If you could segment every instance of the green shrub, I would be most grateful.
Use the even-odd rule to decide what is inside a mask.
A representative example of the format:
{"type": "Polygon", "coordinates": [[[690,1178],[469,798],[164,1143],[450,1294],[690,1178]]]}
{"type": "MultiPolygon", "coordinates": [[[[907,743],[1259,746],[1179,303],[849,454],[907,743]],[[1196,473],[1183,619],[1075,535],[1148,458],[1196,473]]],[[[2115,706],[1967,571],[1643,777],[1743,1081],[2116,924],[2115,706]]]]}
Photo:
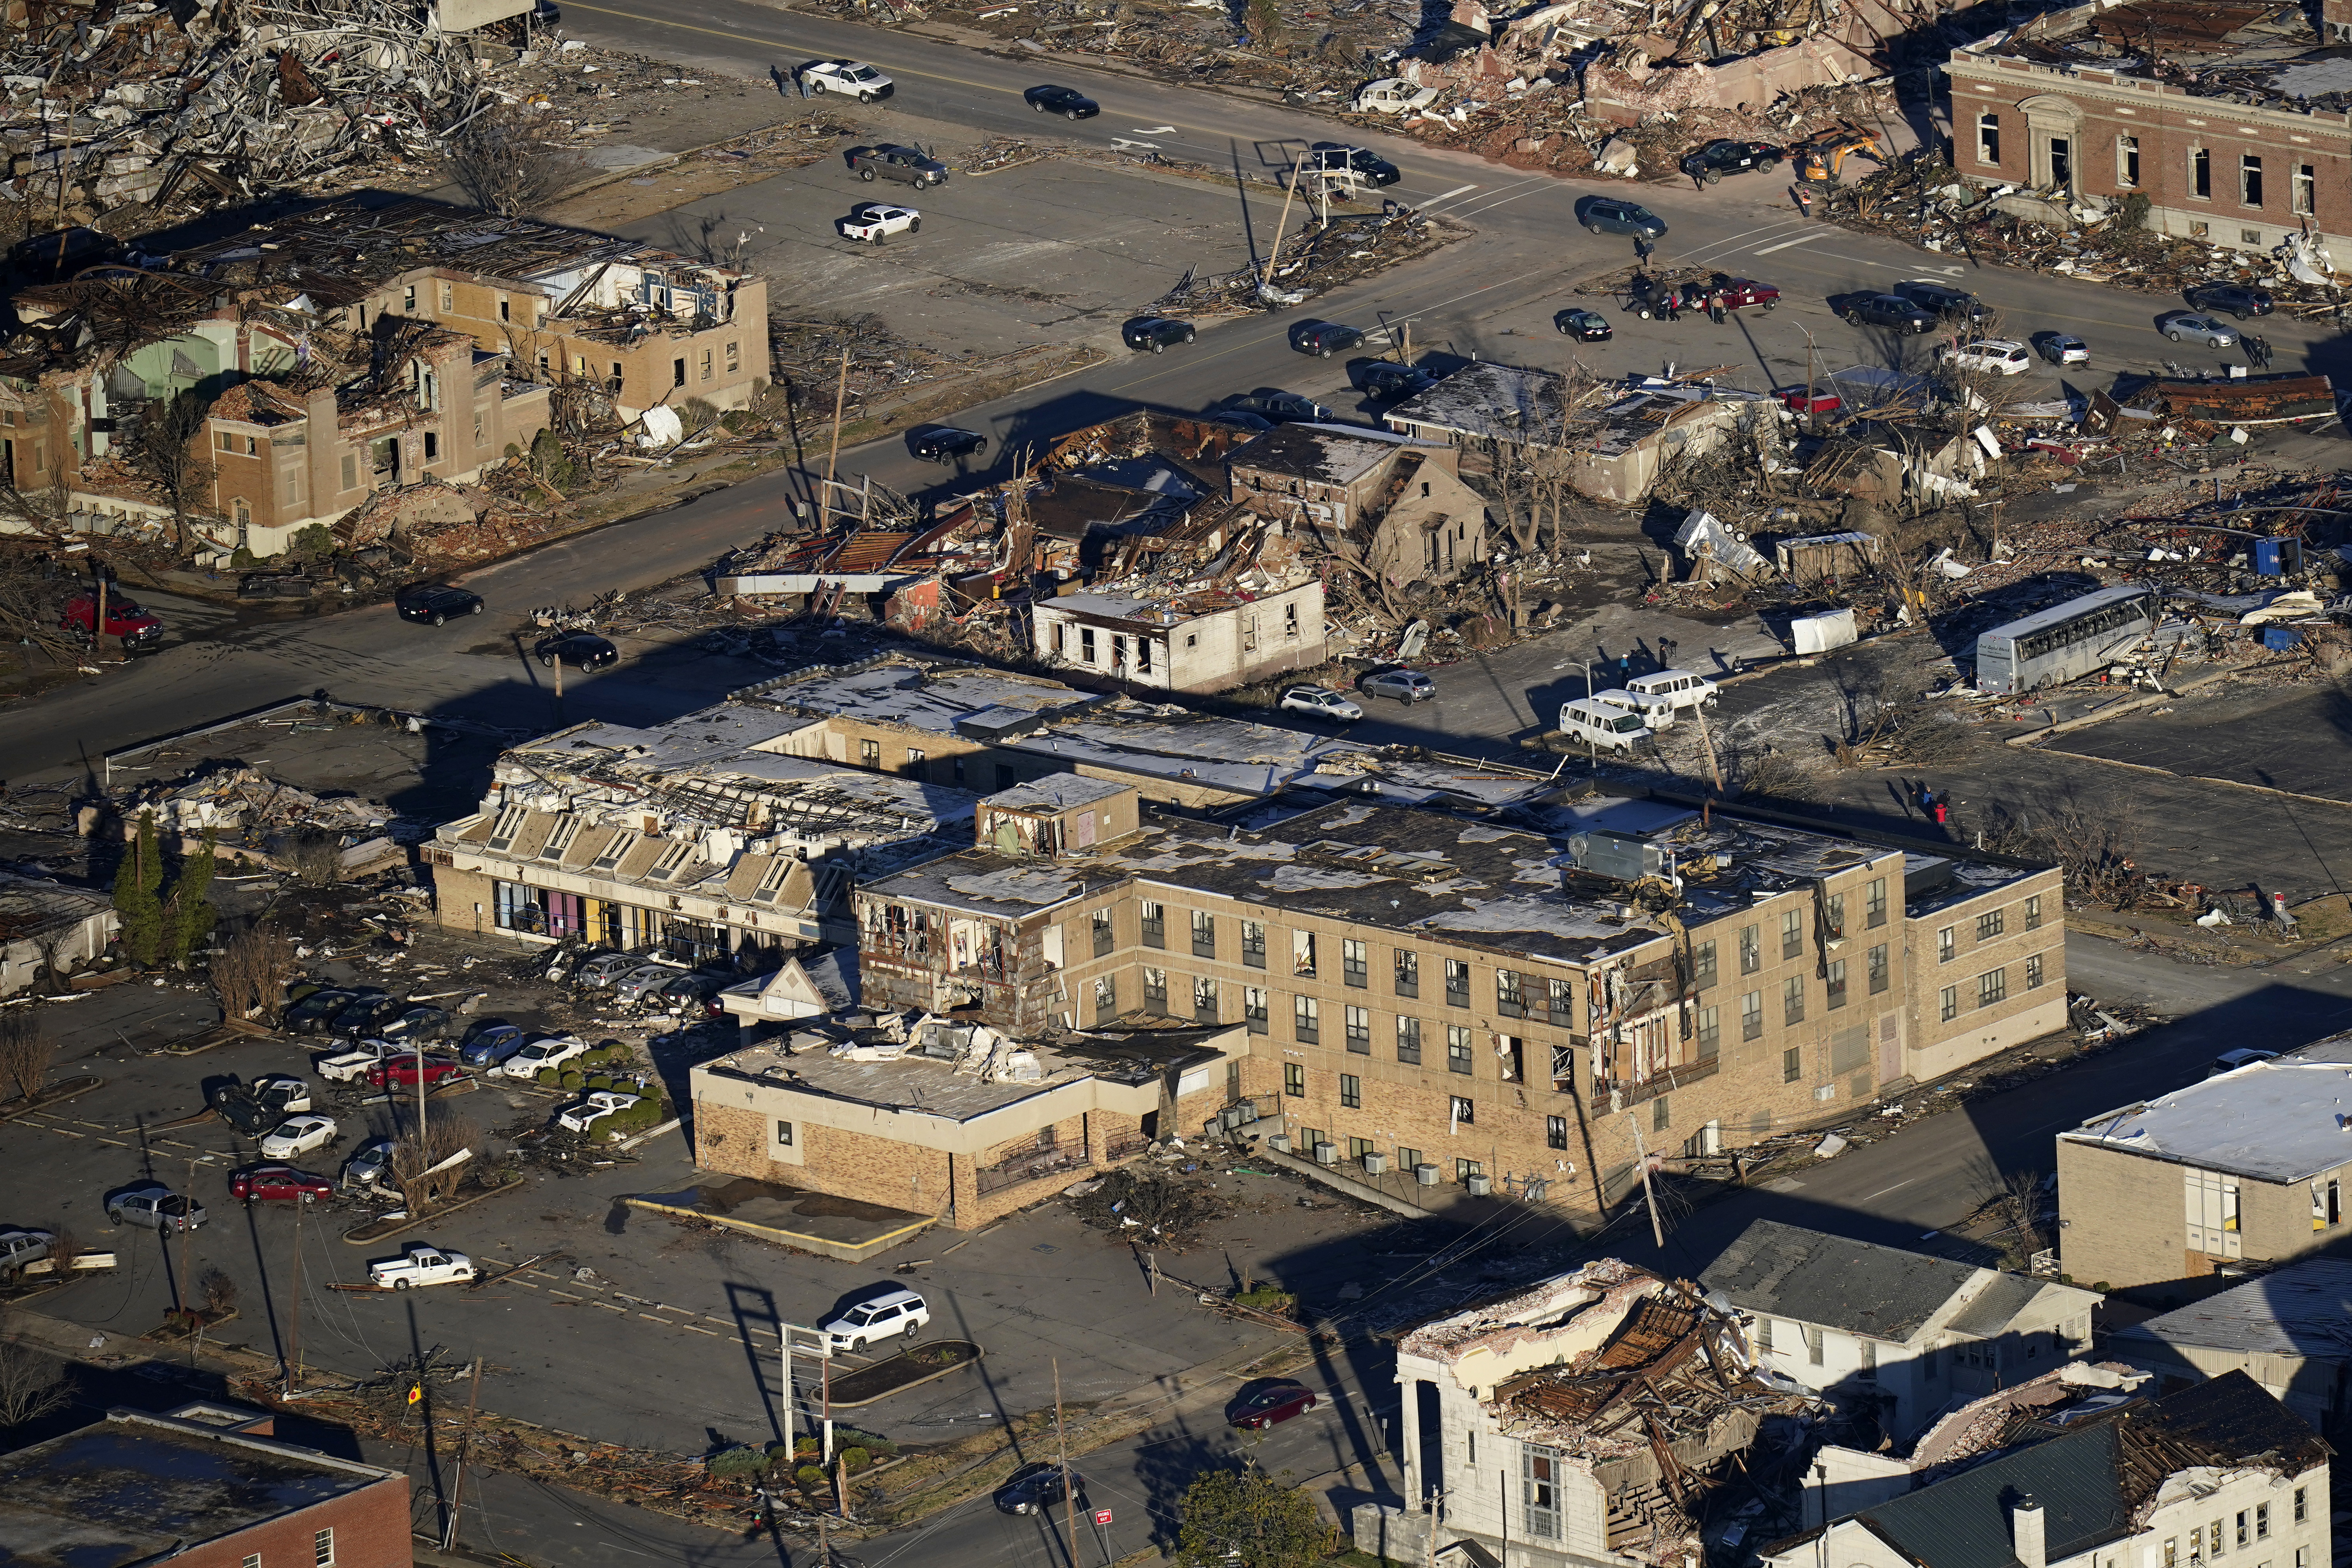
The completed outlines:
{"type": "Polygon", "coordinates": [[[558,1082],[562,1089],[575,1090],[583,1089],[585,1083],[584,1074],[573,1069],[566,1068],[560,1072],[558,1082]]]}
{"type": "Polygon", "coordinates": [[[827,1484],[824,1472],[815,1465],[803,1465],[794,1473],[794,1479],[804,1490],[813,1492],[824,1489],[827,1484]]]}
{"type": "Polygon", "coordinates": [[[1297,1298],[1293,1294],[1270,1286],[1256,1289],[1237,1294],[1234,1299],[1236,1303],[1265,1311],[1277,1313],[1287,1312],[1295,1307],[1297,1298]]]}
{"type": "Polygon", "coordinates": [[[819,1440],[812,1436],[796,1438],[793,1447],[794,1457],[813,1458],[819,1454],[821,1447],[819,1440]]]}
{"type": "Polygon", "coordinates": [[[241,545],[233,550],[230,562],[232,568],[242,571],[255,569],[260,563],[248,547],[241,545]]]}
{"type": "Polygon", "coordinates": [[[768,1457],[764,1450],[748,1446],[738,1446],[710,1457],[707,1462],[707,1468],[712,1476],[719,1478],[749,1478],[758,1475],[767,1468],[768,1457]]]}
{"type": "Polygon", "coordinates": [[[868,1451],[862,1447],[852,1447],[842,1449],[839,1456],[845,1474],[859,1475],[872,1467],[873,1459],[868,1451]]]}
{"type": "Polygon", "coordinates": [[[608,1089],[613,1088],[612,1079],[601,1073],[588,1075],[583,1087],[591,1090],[608,1089]]]}
{"type": "Polygon", "coordinates": [[[555,1087],[559,1078],[559,1069],[552,1067],[541,1067],[535,1074],[535,1082],[545,1087],[555,1087]]]}
{"type": "Polygon", "coordinates": [[[290,553],[307,560],[316,561],[328,559],[335,553],[335,542],[332,531],[324,523],[314,523],[297,531],[288,541],[288,549],[290,553]]]}
{"type": "Polygon", "coordinates": [[[863,1448],[877,1458],[892,1458],[898,1456],[898,1448],[895,1442],[881,1436],[846,1426],[838,1426],[836,1430],[836,1440],[842,1444],[863,1448]]]}
{"type": "Polygon", "coordinates": [[[787,1471],[793,1468],[791,1462],[793,1454],[785,1443],[778,1442],[768,1445],[764,1451],[765,1461],[770,1468],[781,1466],[787,1471]]]}

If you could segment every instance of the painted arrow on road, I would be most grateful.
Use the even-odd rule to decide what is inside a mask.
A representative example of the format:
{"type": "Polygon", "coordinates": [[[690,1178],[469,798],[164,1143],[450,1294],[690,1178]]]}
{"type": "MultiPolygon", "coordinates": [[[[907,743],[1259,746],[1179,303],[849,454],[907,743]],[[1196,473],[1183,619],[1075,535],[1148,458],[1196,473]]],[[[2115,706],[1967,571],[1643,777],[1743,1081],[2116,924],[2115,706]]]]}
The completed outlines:
{"type": "Polygon", "coordinates": [[[1171,124],[1150,128],[1129,128],[1138,134],[1146,135],[1161,135],[1173,133],[1179,129],[1171,124]]]}

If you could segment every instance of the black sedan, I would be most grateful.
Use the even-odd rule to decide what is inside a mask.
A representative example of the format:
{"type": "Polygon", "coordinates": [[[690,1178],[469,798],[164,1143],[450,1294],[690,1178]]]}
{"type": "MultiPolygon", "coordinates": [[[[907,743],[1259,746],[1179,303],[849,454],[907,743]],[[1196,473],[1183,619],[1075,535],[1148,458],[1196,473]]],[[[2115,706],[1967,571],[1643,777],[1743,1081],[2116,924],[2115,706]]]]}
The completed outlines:
{"type": "Polygon", "coordinates": [[[1350,385],[1377,398],[1402,399],[1416,395],[1435,384],[1435,378],[1419,368],[1385,360],[1363,359],[1351,362],[1348,367],[1350,385]]]}
{"type": "MultiPolygon", "coordinates": [[[[993,1501],[1000,1511],[1016,1514],[1032,1514],[1061,1503],[1064,1499],[1063,1469],[1057,1465],[1039,1463],[1019,1471],[993,1494],[993,1501]]],[[[1082,1507],[1086,1495],[1085,1479],[1074,1468],[1068,1472],[1069,1489],[1082,1507]]]]}
{"type": "Polygon", "coordinates": [[[1609,341],[1613,335],[1610,323],[1597,312],[1579,308],[1569,308],[1556,312],[1552,321],[1557,331],[1583,342],[1609,341]]]}
{"type": "Polygon", "coordinates": [[[1785,157],[1784,150],[1772,144],[1754,142],[1717,139],[1683,156],[1679,165],[1684,174],[1713,184],[1723,174],[1753,170],[1769,174],[1785,157]]]}
{"type": "Polygon", "coordinates": [[[1192,322],[1171,318],[1147,315],[1129,319],[1121,327],[1122,341],[1131,349],[1141,352],[1162,353],[1167,346],[1187,344],[1195,341],[1196,330],[1192,322]]]}
{"type": "Polygon", "coordinates": [[[338,1036],[353,1038],[373,1036],[381,1025],[410,1010],[414,1004],[382,994],[353,1000],[333,1017],[327,1031],[338,1036]]]}
{"type": "Polygon", "coordinates": [[[1054,85],[1041,85],[1026,90],[1024,99],[1038,112],[1058,113],[1074,121],[1097,115],[1101,111],[1098,103],[1074,89],[1054,85]]]}
{"type": "Polygon", "coordinates": [[[1328,321],[1309,321],[1294,326],[1288,334],[1290,346],[1297,352],[1330,357],[1336,353],[1357,349],[1364,343],[1366,335],[1361,330],[1342,323],[1328,321]]]}
{"type": "Polygon", "coordinates": [[[446,584],[428,584],[408,588],[395,597],[396,613],[404,619],[439,626],[455,617],[481,614],[485,605],[480,596],[464,589],[446,584]]]}
{"type": "Polygon", "coordinates": [[[966,457],[984,456],[988,447],[988,438],[980,433],[942,425],[926,425],[914,427],[907,435],[909,454],[921,460],[948,464],[966,457]]]}
{"type": "Polygon", "coordinates": [[[1318,142],[1310,146],[1309,166],[1328,170],[1343,168],[1351,170],[1376,186],[1382,187],[1397,184],[1401,179],[1401,170],[1391,162],[1367,150],[1330,142],[1318,142]]]}
{"type": "Polygon", "coordinates": [[[1248,394],[1236,395],[1221,401],[1214,412],[1222,417],[1237,412],[1276,423],[1328,421],[1335,417],[1332,410],[1301,395],[1276,388],[1260,387],[1248,394]]]}
{"type": "Polygon", "coordinates": [[[1838,307],[1838,313],[1850,322],[1889,327],[1914,333],[1923,333],[1935,330],[1937,323],[1936,317],[1909,300],[1895,295],[1876,294],[1853,298],[1838,307]]]}
{"type": "Polygon", "coordinates": [[[543,667],[553,668],[559,661],[584,670],[593,670],[616,663],[620,656],[616,646],[605,638],[583,632],[572,632],[542,639],[533,647],[535,656],[543,667]]]}
{"type": "Polygon", "coordinates": [[[283,1016],[282,1026],[287,1033],[311,1034],[324,1031],[337,1015],[359,998],[359,993],[348,988],[318,989],[291,1005],[283,1016]]]}
{"type": "Polygon", "coordinates": [[[2272,313],[2274,308],[2273,297],[2266,290],[2240,284],[2223,282],[2195,285],[2183,290],[2184,300],[2193,309],[2209,311],[2225,311],[2238,320],[2272,313]]]}

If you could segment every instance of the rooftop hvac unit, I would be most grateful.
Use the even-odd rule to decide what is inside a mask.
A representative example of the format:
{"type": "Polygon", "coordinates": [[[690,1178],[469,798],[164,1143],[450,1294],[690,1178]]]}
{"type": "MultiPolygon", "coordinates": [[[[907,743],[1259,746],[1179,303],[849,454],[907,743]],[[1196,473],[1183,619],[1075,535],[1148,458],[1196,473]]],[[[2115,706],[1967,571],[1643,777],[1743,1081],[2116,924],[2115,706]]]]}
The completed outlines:
{"type": "Polygon", "coordinates": [[[1242,1117],[1237,1109],[1228,1108],[1220,1112],[1219,1121],[1223,1128],[1230,1131],[1242,1124],[1242,1117]]]}
{"type": "Polygon", "coordinates": [[[1440,1179],[1438,1167],[1433,1163],[1423,1163],[1413,1166],[1413,1175],[1418,1184],[1423,1186],[1436,1186],[1440,1179]]]}
{"type": "Polygon", "coordinates": [[[1233,1116],[1236,1126],[1249,1125],[1260,1120],[1260,1112],[1254,1101],[1245,1101],[1236,1107],[1231,1108],[1228,1113],[1233,1116]]]}
{"type": "Polygon", "coordinates": [[[1327,1166],[1334,1166],[1338,1163],[1339,1150],[1337,1145],[1326,1142],[1317,1143],[1314,1147],[1314,1158],[1318,1163],[1327,1166]]]}
{"type": "Polygon", "coordinates": [[[1467,1189],[1472,1195],[1482,1196],[1488,1195],[1491,1191],[1491,1178],[1485,1173],[1472,1173],[1466,1179],[1467,1189]]]}
{"type": "Polygon", "coordinates": [[[1289,1154],[1292,1151],[1292,1141],[1288,1133],[1276,1133],[1270,1136],[1267,1141],[1270,1148],[1279,1153],[1289,1154]]]}
{"type": "Polygon", "coordinates": [[[1368,1174],[1377,1176],[1384,1174],[1387,1170],[1387,1156],[1381,1153],[1372,1152],[1364,1155],[1362,1161],[1363,1168],[1368,1174]]]}

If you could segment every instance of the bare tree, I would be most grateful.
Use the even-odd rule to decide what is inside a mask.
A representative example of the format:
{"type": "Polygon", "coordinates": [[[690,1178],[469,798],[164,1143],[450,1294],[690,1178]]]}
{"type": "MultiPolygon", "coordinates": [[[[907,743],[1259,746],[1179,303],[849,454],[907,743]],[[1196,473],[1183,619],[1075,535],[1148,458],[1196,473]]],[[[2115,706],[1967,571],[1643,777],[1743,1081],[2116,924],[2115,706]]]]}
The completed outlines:
{"type": "Polygon", "coordinates": [[[548,204],[586,176],[589,165],[578,152],[563,145],[553,117],[511,102],[485,110],[466,121],[446,140],[450,175],[476,205],[503,216],[520,215],[548,204]]]}
{"type": "Polygon", "coordinates": [[[266,1018],[278,1006],[295,971],[291,942],[273,925],[264,921],[233,934],[215,956],[209,971],[214,989],[226,1018],[266,1018]]]}
{"type": "Polygon", "coordinates": [[[22,1343],[10,1335],[10,1323],[0,1316],[0,1430],[16,1430],[65,1407],[73,1395],[73,1385],[58,1359],[22,1343]]]}
{"type": "Polygon", "coordinates": [[[213,400],[192,388],[147,404],[123,456],[130,468],[150,483],[173,510],[173,548],[187,549],[189,514],[207,493],[216,472],[204,447],[207,413],[213,400]]]}
{"type": "Polygon", "coordinates": [[[0,1074],[16,1088],[18,1098],[28,1103],[38,1095],[47,1078],[55,1048],[37,1013],[28,1007],[13,1009],[0,1016],[0,1074]]]}
{"type": "Polygon", "coordinates": [[[335,835],[317,828],[301,828],[292,832],[288,848],[288,856],[297,879],[310,886],[330,886],[341,879],[341,844],[335,835]]]}
{"type": "Polygon", "coordinates": [[[1848,710],[1848,733],[1835,743],[1832,755],[1840,767],[1872,766],[1898,762],[1928,766],[1947,766],[1974,748],[1973,731],[1949,706],[1929,696],[1935,679],[1929,668],[1933,647],[1917,639],[1897,644],[1895,656],[1868,669],[1864,678],[1843,692],[1848,710]]]}
{"type": "Polygon", "coordinates": [[[204,1310],[215,1321],[226,1317],[236,1310],[239,1296],[239,1288],[234,1279],[215,1266],[205,1269],[196,1281],[197,1291],[205,1304],[204,1310]]]}
{"type": "Polygon", "coordinates": [[[393,1152],[391,1170],[394,1182],[403,1189],[411,1215],[421,1215],[452,1196],[467,1174],[464,1164],[438,1170],[433,1168],[462,1151],[474,1148],[479,1138],[479,1128],[470,1121],[452,1115],[436,1117],[429,1121],[421,1143],[415,1131],[397,1142],[393,1152]]]}
{"type": "Polygon", "coordinates": [[[2056,864],[2063,872],[2067,897],[2122,909],[2135,898],[2144,824],[2136,806],[2120,795],[2088,801],[2067,791],[2013,805],[2003,803],[1993,805],[1983,829],[1983,847],[2000,853],[2056,864]]]}

